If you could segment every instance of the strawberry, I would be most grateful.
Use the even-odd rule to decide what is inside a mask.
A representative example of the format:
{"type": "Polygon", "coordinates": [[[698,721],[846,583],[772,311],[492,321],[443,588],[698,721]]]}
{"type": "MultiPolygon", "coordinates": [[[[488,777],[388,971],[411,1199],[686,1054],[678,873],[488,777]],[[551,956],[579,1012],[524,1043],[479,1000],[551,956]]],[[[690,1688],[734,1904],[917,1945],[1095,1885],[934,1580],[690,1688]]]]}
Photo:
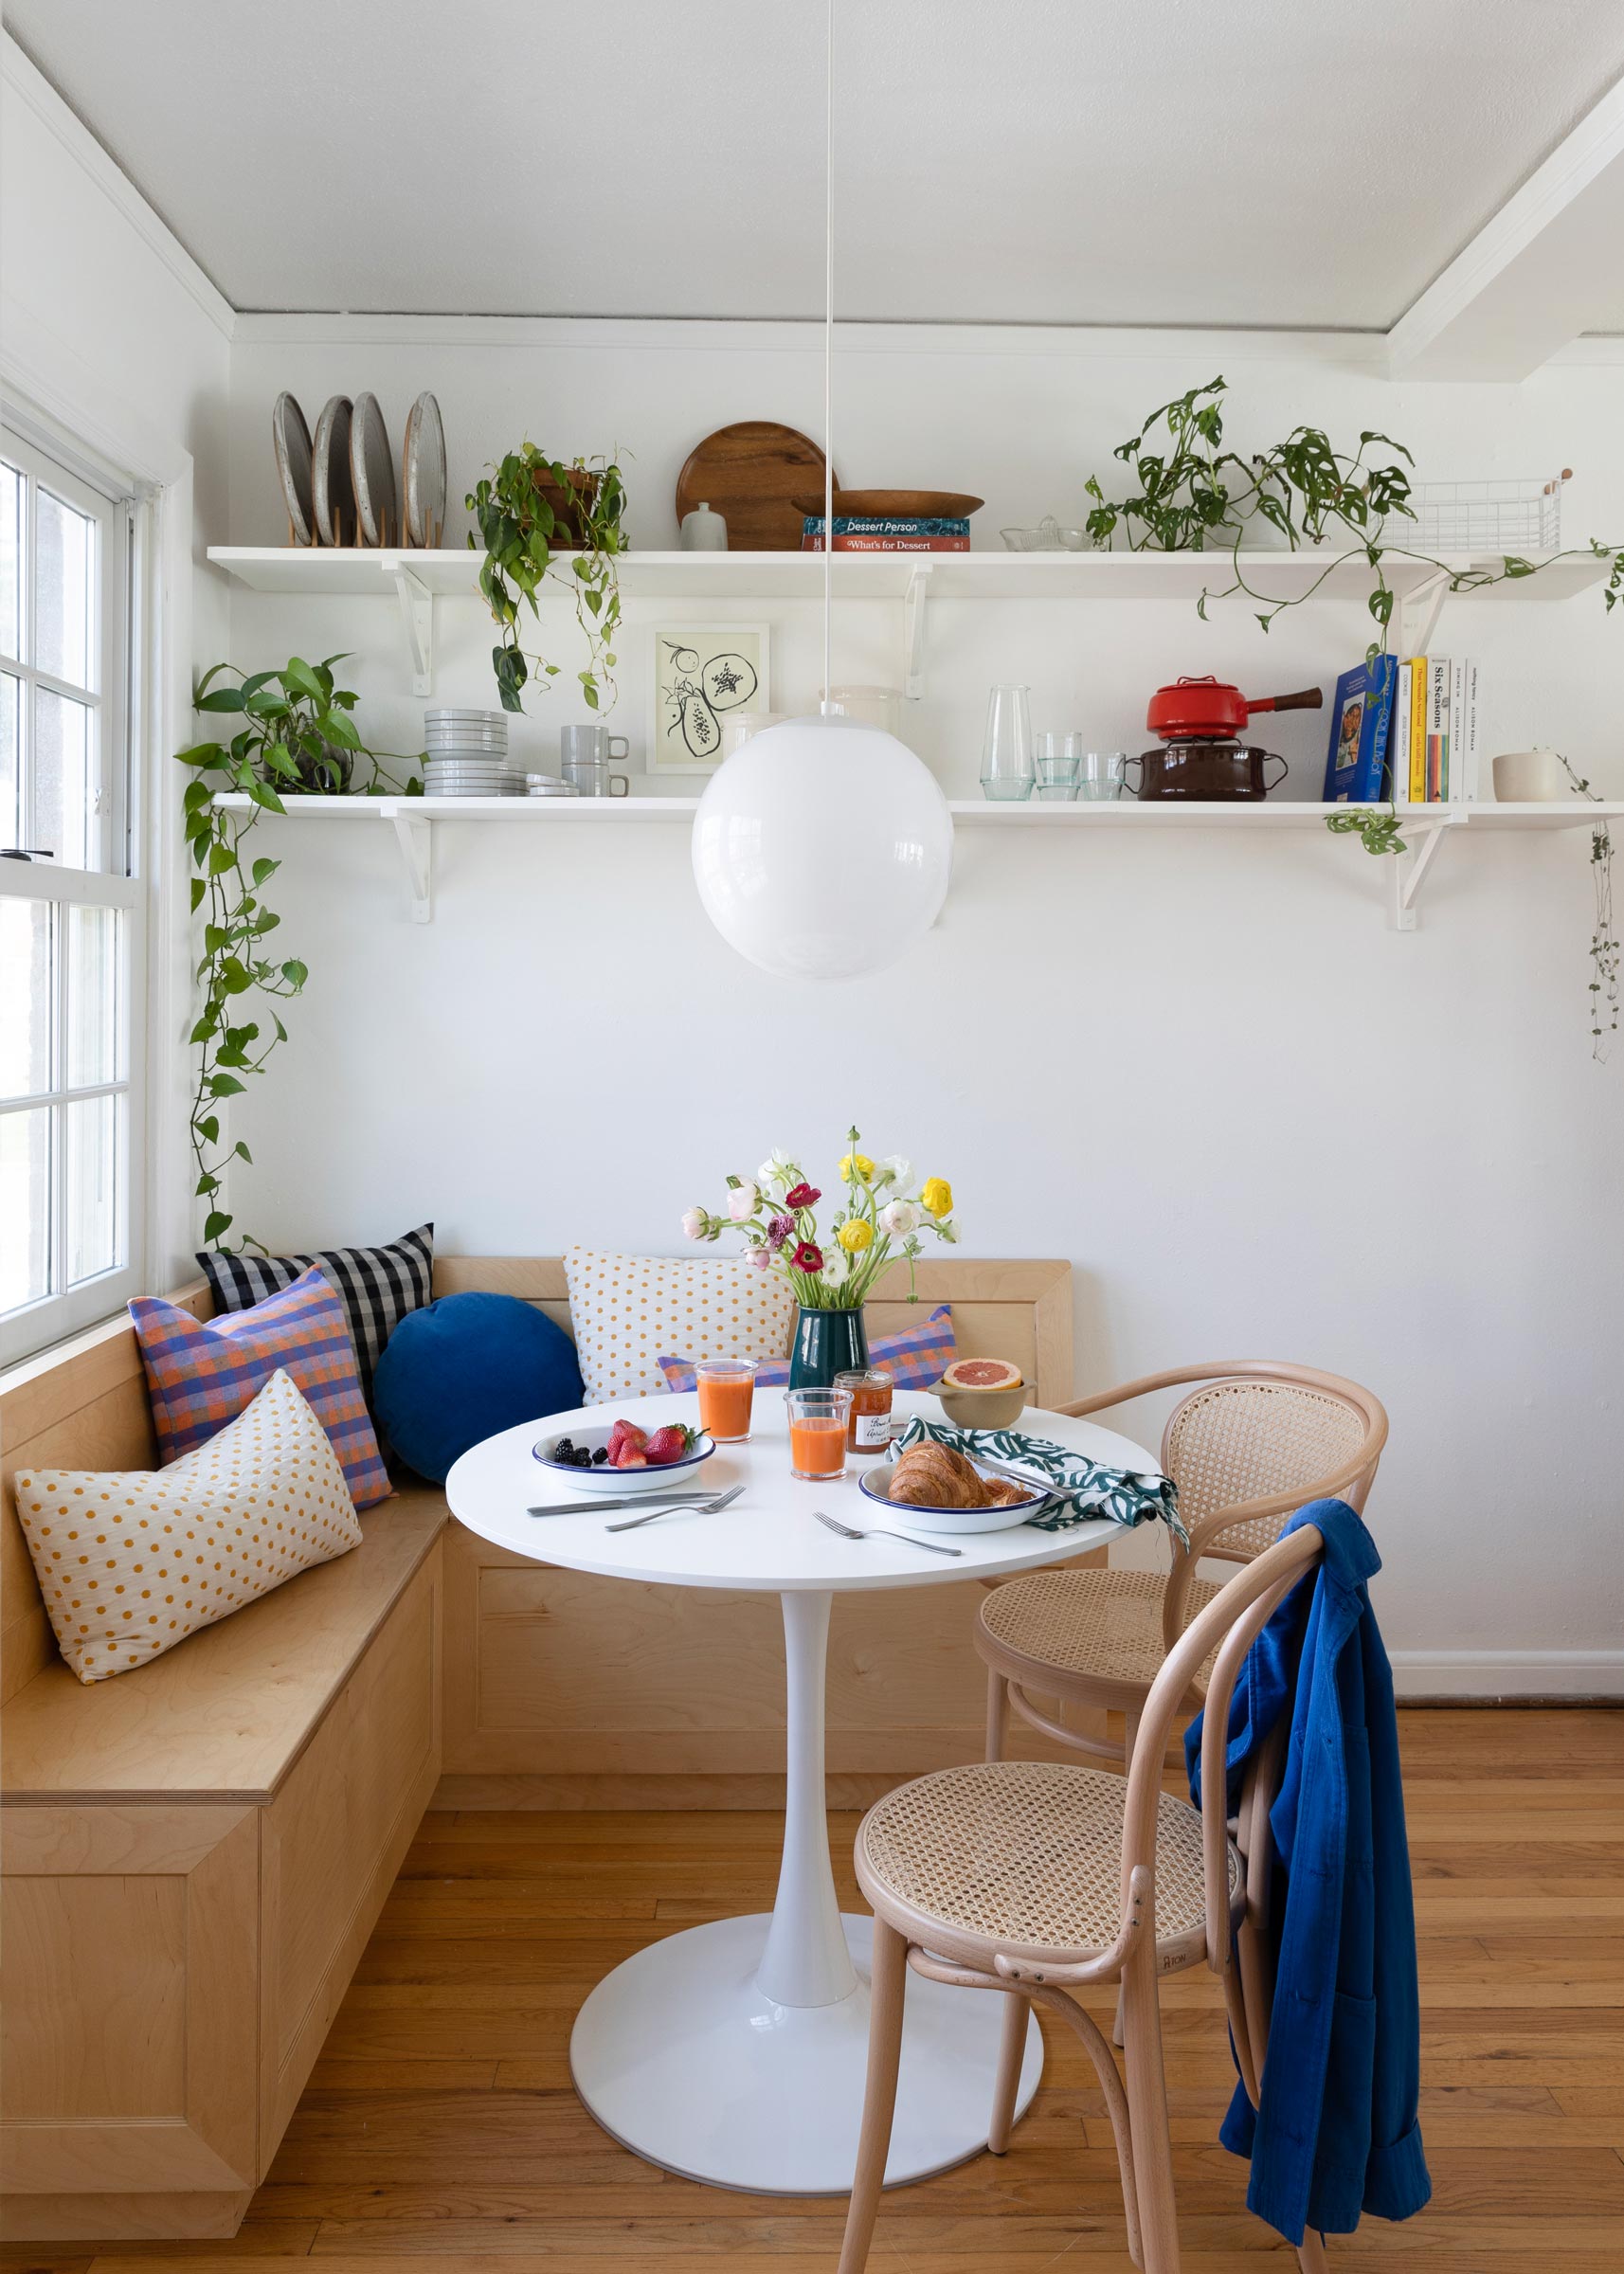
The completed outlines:
{"type": "Polygon", "coordinates": [[[611,1456],[611,1465],[622,1470],[645,1467],[649,1464],[646,1453],[630,1446],[629,1441],[623,1441],[618,1453],[611,1456]]]}
{"type": "Polygon", "coordinates": [[[685,1425],[666,1425],[656,1431],[648,1440],[645,1451],[648,1465],[666,1465],[677,1461],[692,1449],[696,1433],[685,1425]]]}
{"type": "Polygon", "coordinates": [[[623,1418],[617,1418],[612,1426],[607,1443],[608,1457],[612,1464],[619,1465],[618,1455],[627,1445],[633,1450],[641,1452],[646,1447],[647,1435],[635,1424],[623,1418]]]}

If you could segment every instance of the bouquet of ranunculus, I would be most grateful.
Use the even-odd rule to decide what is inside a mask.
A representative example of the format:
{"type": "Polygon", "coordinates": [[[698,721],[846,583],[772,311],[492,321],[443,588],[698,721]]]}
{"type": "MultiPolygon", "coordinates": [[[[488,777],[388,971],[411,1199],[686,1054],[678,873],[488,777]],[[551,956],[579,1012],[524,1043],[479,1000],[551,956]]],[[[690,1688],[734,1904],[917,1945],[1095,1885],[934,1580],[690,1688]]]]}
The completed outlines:
{"type": "Polygon", "coordinates": [[[951,1187],[946,1180],[931,1176],[916,1186],[911,1163],[898,1154],[877,1162],[859,1150],[859,1132],[853,1127],[838,1172],[842,1191],[826,1243],[820,1234],[814,1210],[824,1196],[808,1182],[799,1163],[776,1147],[751,1180],[730,1174],[726,1213],[713,1214],[697,1205],[684,1213],[682,1230],[693,1240],[714,1241],[724,1231],[739,1230],[748,1241],[748,1261],[755,1268],[782,1272],[804,1308],[857,1310],[893,1255],[907,1257],[911,1267],[922,1251],[922,1233],[956,1243],[951,1187]]]}

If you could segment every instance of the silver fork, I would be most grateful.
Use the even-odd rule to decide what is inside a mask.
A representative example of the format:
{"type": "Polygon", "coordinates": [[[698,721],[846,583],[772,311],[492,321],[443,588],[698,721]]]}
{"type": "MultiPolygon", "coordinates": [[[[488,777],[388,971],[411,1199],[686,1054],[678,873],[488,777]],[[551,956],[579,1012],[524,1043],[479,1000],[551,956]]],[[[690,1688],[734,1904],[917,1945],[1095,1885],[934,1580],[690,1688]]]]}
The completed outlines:
{"type": "Polygon", "coordinates": [[[879,1527],[865,1531],[849,1526],[821,1511],[813,1511],[816,1520],[833,1532],[848,1540],[857,1541],[875,1536],[896,1539],[938,1554],[953,1558],[962,1557],[962,1550],[934,1542],[919,1539],[913,1536],[879,1527]]]}
{"type": "Polygon", "coordinates": [[[645,1514],[606,1525],[605,1532],[616,1533],[636,1528],[667,1513],[681,1512],[694,1514],[718,1512],[742,1494],[747,1488],[742,1484],[712,1499],[695,1505],[692,1503],[664,1504],[645,1514]]]}

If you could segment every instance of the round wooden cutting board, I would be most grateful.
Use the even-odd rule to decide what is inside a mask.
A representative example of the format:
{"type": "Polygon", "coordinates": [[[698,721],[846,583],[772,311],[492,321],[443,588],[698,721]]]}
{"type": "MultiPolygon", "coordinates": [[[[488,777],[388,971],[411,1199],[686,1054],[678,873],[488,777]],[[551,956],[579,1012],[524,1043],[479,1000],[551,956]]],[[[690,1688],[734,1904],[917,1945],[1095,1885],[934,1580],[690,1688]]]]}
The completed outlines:
{"type": "Polygon", "coordinates": [[[678,477],[675,500],[678,521],[703,501],[727,520],[729,550],[801,550],[803,514],[795,499],[812,490],[821,491],[825,457],[817,444],[799,431],[774,422],[749,421],[728,425],[704,439],[690,455],[678,477]]]}

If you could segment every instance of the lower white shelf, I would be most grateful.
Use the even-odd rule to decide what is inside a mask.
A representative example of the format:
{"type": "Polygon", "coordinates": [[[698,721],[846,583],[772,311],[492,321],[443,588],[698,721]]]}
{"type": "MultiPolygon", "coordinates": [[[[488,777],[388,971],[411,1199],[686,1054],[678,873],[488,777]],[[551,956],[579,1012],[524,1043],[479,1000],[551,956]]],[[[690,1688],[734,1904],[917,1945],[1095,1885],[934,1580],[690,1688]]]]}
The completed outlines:
{"type": "MultiPolygon", "coordinates": [[[[691,797],[435,799],[392,796],[311,797],[289,799],[287,818],[313,821],[386,823],[395,835],[406,874],[414,921],[427,923],[432,917],[432,838],[435,824],[503,823],[562,827],[692,822],[699,800],[691,797]]],[[[1309,802],[1141,802],[1128,801],[1066,803],[949,802],[956,829],[1040,829],[1053,831],[1214,829],[1325,831],[1326,818],[1348,807],[1309,802]]],[[[1399,929],[1413,929],[1419,887],[1444,836],[1461,831],[1583,829],[1624,818],[1624,800],[1595,803],[1575,800],[1550,803],[1399,806],[1399,820],[1411,841],[1406,855],[1383,857],[1392,880],[1391,922],[1399,929]]],[[[233,793],[215,802],[227,810],[248,812],[253,801],[233,793]]]]}

